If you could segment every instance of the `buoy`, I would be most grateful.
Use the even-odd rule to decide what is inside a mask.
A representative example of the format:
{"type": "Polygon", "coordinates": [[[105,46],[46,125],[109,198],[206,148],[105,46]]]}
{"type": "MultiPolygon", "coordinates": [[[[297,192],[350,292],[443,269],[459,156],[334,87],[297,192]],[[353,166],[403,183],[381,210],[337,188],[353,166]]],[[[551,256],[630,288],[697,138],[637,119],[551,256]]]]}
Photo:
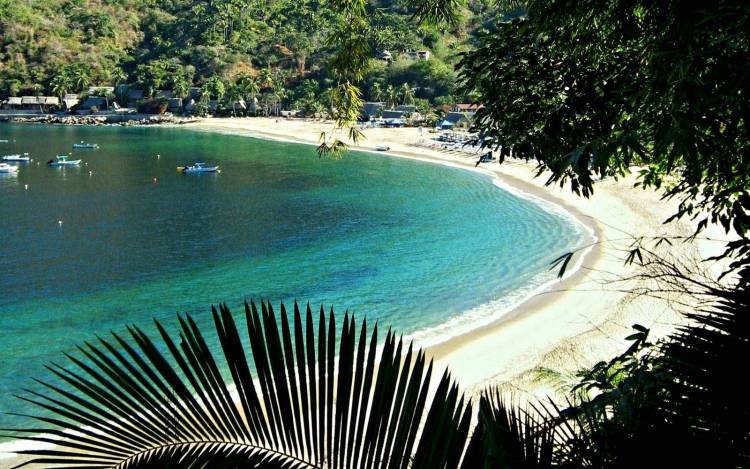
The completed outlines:
{"type": "Polygon", "coordinates": [[[25,190],[28,190],[28,184],[25,184],[24,187],[25,190]]]}
{"type": "Polygon", "coordinates": [[[58,225],[61,226],[62,226],[63,222],[62,220],[58,220],[58,225]]]}
{"type": "Polygon", "coordinates": [[[217,170],[217,173],[221,173],[221,170],[217,170]]]}
{"type": "Polygon", "coordinates": [[[157,159],[160,159],[160,154],[157,154],[157,159]]]}
{"type": "Polygon", "coordinates": [[[157,182],[157,178],[155,176],[153,179],[153,183],[156,183],[157,182]]]}
{"type": "Polygon", "coordinates": [[[94,171],[89,171],[89,176],[92,176],[93,172],[94,171]]]}

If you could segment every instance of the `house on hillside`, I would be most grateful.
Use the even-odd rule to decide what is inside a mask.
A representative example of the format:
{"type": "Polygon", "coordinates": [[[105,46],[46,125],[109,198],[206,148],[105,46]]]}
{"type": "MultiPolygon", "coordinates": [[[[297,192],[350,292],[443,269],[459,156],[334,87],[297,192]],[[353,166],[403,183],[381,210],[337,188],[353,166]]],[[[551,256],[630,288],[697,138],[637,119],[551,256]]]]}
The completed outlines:
{"type": "Polygon", "coordinates": [[[387,50],[383,50],[382,52],[377,55],[378,59],[388,62],[391,62],[393,59],[392,54],[387,50]]]}
{"type": "Polygon", "coordinates": [[[404,52],[405,58],[412,60],[429,60],[430,56],[430,51],[426,50],[421,50],[419,51],[408,51],[404,52]]]}
{"type": "Polygon", "coordinates": [[[467,128],[471,125],[474,113],[464,112],[450,112],[438,123],[438,127],[442,129],[467,128]]]}

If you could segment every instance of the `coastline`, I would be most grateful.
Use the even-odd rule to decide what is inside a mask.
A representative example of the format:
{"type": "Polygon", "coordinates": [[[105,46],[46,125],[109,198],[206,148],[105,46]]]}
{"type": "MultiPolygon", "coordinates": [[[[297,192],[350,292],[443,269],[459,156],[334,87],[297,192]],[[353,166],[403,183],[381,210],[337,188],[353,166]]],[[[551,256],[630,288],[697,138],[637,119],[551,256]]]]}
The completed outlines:
{"type": "MultiPolygon", "coordinates": [[[[522,197],[532,197],[560,208],[590,230],[592,241],[588,247],[576,254],[563,279],[545,283],[507,311],[494,311],[494,320],[457,334],[442,342],[428,345],[425,351],[435,360],[437,367],[448,367],[466,395],[475,397],[488,386],[500,386],[523,398],[559,395],[559,385],[578,370],[614,356],[628,348],[625,339],[634,323],[651,328],[651,338],[664,337],[686,319],[671,308],[667,301],[630,294],[625,291],[640,286],[634,280],[621,280],[634,273],[633,267],[624,267],[626,252],[634,235],[659,236],[683,236],[692,234],[695,226],[683,221],[662,224],[676,209],[676,202],[662,200],[658,192],[633,188],[637,175],[632,174],[617,181],[610,179],[595,184],[596,193],[588,199],[574,195],[569,187],[545,186],[545,174],[535,177],[534,164],[509,160],[501,164],[487,163],[474,167],[478,156],[426,148],[418,144],[429,137],[414,128],[388,129],[364,129],[365,139],[355,146],[329,122],[266,118],[212,118],[179,127],[188,129],[315,145],[322,131],[347,142],[352,150],[446,165],[479,172],[492,178],[493,183],[522,197]],[[389,152],[376,151],[375,145],[390,145],[389,152]],[[558,379],[539,379],[541,370],[545,376],[556,375],[558,379]]],[[[704,258],[719,252],[722,243],[696,242],[675,244],[669,254],[682,259],[704,258]]],[[[722,239],[719,230],[711,232],[712,237],[722,239]]]]}
{"type": "MultiPolygon", "coordinates": [[[[632,324],[639,323],[651,327],[658,326],[657,336],[666,334],[683,319],[679,314],[668,312],[666,303],[653,308],[655,300],[629,299],[625,293],[607,291],[605,287],[610,270],[626,275],[622,260],[608,243],[624,237],[623,232],[638,227],[634,234],[680,235],[692,232],[690,224],[676,223],[665,226],[660,223],[671,213],[675,205],[661,201],[657,193],[632,189],[633,177],[620,181],[603,181],[596,186],[597,192],[590,201],[573,195],[568,187],[544,187],[545,176],[534,178],[533,165],[512,161],[473,166],[478,156],[446,153],[415,146],[417,128],[401,129],[367,129],[365,141],[350,150],[445,165],[485,174],[497,186],[521,197],[534,198],[558,208],[588,229],[592,238],[590,245],[575,257],[561,281],[546,282],[503,311],[494,311],[493,320],[456,334],[444,341],[426,346],[426,353],[434,359],[438,368],[448,367],[462,390],[470,397],[476,397],[486,386],[499,385],[521,397],[543,397],[557,392],[555,383],[537,380],[537,369],[549,369],[565,374],[622,352],[632,324]],[[392,148],[389,152],[375,151],[375,144],[388,144],[392,148]],[[618,229],[617,221],[628,224],[618,229]],[[647,230],[657,228],[659,233],[647,230]]],[[[321,131],[331,132],[332,125],[327,123],[267,118],[211,119],[173,127],[315,145],[321,131]]],[[[15,441],[0,445],[0,451],[7,451],[31,443],[15,441]]],[[[17,464],[18,459],[0,457],[0,467],[17,464]]],[[[704,252],[695,246],[687,244],[685,251],[704,252]]]]}

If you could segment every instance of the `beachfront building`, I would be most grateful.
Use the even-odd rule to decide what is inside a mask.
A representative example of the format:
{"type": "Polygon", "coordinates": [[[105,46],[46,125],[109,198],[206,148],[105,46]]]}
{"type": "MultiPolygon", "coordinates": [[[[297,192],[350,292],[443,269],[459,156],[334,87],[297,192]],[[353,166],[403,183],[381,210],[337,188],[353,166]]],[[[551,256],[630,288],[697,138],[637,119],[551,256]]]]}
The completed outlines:
{"type": "Polygon", "coordinates": [[[379,117],[385,107],[385,103],[381,102],[365,102],[362,107],[360,114],[360,120],[367,122],[375,119],[379,117]]]}
{"type": "Polygon", "coordinates": [[[62,102],[65,109],[66,110],[70,111],[73,107],[79,104],[80,100],[78,95],[73,93],[69,94],[64,95],[62,102]]]}
{"type": "Polygon", "coordinates": [[[2,109],[7,110],[20,110],[22,105],[22,101],[21,97],[10,97],[2,102],[2,109]]]}
{"type": "Polygon", "coordinates": [[[43,113],[48,112],[53,108],[60,106],[60,101],[58,97],[42,96],[24,96],[20,97],[10,97],[1,103],[4,110],[29,113],[36,112],[43,113]]]}
{"type": "Polygon", "coordinates": [[[474,113],[466,112],[449,112],[438,124],[438,128],[445,130],[457,128],[466,128],[470,127],[472,122],[474,113]]]}
{"type": "Polygon", "coordinates": [[[416,112],[416,106],[412,105],[400,105],[395,108],[396,112],[397,111],[403,112],[407,118],[416,112]]]}
{"type": "Polygon", "coordinates": [[[77,114],[92,114],[101,111],[105,111],[109,109],[109,102],[107,98],[100,96],[89,96],[81,103],[80,103],[77,109],[77,114]]]}

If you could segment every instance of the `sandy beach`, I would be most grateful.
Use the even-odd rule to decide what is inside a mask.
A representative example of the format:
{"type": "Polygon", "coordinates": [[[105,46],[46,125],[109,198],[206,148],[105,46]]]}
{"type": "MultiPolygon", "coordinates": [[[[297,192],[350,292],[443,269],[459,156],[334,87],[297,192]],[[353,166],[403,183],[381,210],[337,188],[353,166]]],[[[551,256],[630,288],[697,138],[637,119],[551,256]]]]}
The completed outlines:
{"type": "MultiPolygon", "coordinates": [[[[345,133],[335,131],[331,123],[293,119],[255,118],[213,118],[184,126],[191,129],[317,144],[322,131],[349,144],[352,150],[374,151],[377,144],[390,146],[389,152],[377,152],[385,157],[403,157],[450,165],[483,172],[494,178],[497,184],[553,203],[565,209],[590,229],[597,242],[570,261],[577,264],[575,272],[524,302],[492,323],[428,348],[438,365],[448,366],[466,394],[475,396],[488,386],[500,385],[520,397],[544,397],[559,390],[561,385],[569,381],[576,371],[624,351],[633,324],[641,324],[651,329],[653,338],[664,336],[685,319],[666,301],[627,293],[622,290],[642,287],[635,280],[621,281],[635,272],[623,263],[634,236],[685,236],[693,233],[694,226],[689,222],[662,223],[676,211],[676,201],[665,201],[654,191],[634,188],[636,173],[617,181],[609,178],[596,184],[594,196],[588,199],[573,194],[569,187],[545,186],[546,176],[535,177],[534,164],[516,160],[502,163],[483,163],[476,169],[477,155],[426,147],[436,135],[414,128],[370,128],[362,130],[366,138],[355,145],[348,141],[345,133]]],[[[691,243],[677,243],[669,248],[669,254],[681,259],[701,259],[717,253],[722,249],[722,242],[701,240],[691,243]]],[[[725,238],[719,230],[710,230],[706,234],[716,241],[725,238]]]]}
{"type": "MultiPolygon", "coordinates": [[[[568,187],[545,187],[546,176],[535,177],[534,165],[516,160],[475,165],[479,155],[460,152],[450,152],[426,146],[435,135],[412,128],[391,129],[373,128],[363,130],[366,139],[349,147],[353,150],[372,151],[384,157],[403,157],[463,168],[485,174],[498,186],[552,203],[566,211],[589,229],[592,239],[589,247],[576,255],[569,268],[570,274],[533,295],[511,311],[497,311],[497,320],[427,348],[439,368],[448,367],[466,395],[476,397],[489,386],[500,386],[522,399],[560,395],[561,384],[570,383],[576,371],[625,351],[632,324],[640,324],[652,329],[652,337],[664,336],[685,319],[666,301],[632,294],[623,291],[639,287],[639,281],[619,279],[633,274],[633,268],[624,266],[623,261],[634,236],[684,236],[693,233],[693,227],[688,221],[664,225],[663,221],[675,212],[676,201],[661,201],[659,193],[632,188],[636,178],[634,174],[618,181],[607,179],[596,184],[594,197],[587,199],[574,195],[568,187]],[[375,145],[388,145],[388,152],[375,152],[375,145]]],[[[345,133],[335,133],[331,123],[267,118],[212,118],[179,126],[187,129],[316,144],[322,131],[346,141],[345,133]]],[[[720,241],[698,241],[693,243],[675,243],[669,250],[671,255],[686,259],[701,259],[720,252],[723,245],[720,241]]],[[[0,468],[18,464],[18,458],[0,458],[0,468]]],[[[31,443],[9,442],[0,447],[10,445],[14,448],[35,446],[31,443]]],[[[714,239],[723,240],[723,234],[714,229],[706,234],[714,239]]],[[[343,158],[356,158],[356,154],[348,153],[343,158]]]]}

